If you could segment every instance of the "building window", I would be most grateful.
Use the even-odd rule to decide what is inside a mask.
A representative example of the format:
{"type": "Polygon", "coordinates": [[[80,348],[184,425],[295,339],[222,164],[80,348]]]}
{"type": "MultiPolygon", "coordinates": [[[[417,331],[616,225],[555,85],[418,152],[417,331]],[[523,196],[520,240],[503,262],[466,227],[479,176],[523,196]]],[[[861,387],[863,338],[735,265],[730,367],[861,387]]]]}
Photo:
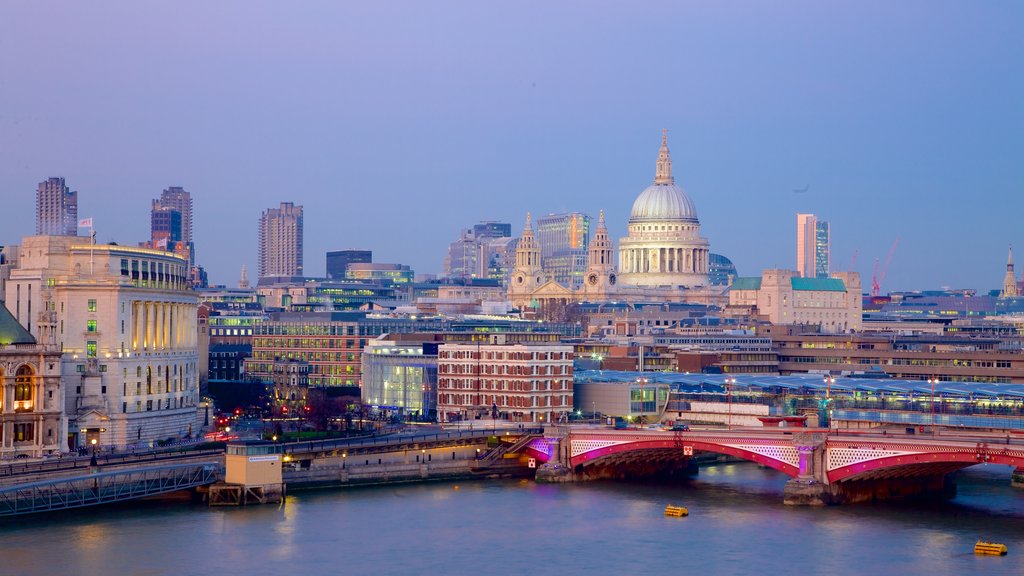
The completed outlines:
{"type": "Polygon", "coordinates": [[[87,302],[87,311],[90,312],[96,312],[97,308],[97,304],[95,299],[89,299],[87,302]]]}
{"type": "Polygon", "coordinates": [[[86,341],[86,349],[87,357],[96,357],[97,353],[97,342],[93,340],[86,341]]]}
{"type": "Polygon", "coordinates": [[[87,332],[96,332],[97,330],[97,321],[95,320],[87,320],[87,332]]]}
{"type": "Polygon", "coordinates": [[[28,442],[33,440],[34,434],[34,427],[32,423],[14,423],[14,442],[28,442]]]}

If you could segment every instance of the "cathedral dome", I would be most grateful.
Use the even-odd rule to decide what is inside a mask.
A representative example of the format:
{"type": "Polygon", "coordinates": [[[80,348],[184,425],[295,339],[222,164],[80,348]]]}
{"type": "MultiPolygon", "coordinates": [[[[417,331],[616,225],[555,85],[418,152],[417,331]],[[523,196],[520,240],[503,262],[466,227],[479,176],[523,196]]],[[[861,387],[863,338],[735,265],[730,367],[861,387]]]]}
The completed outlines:
{"type": "Polygon", "coordinates": [[[633,205],[629,222],[646,221],[663,221],[668,220],[698,222],[696,209],[693,203],[682,188],[674,184],[654,184],[645,189],[637,198],[633,205]]]}
{"type": "Polygon", "coordinates": [[[683,189],[675,184],[672,174],[672,166],[667,144],[667,134],[663,133],[663,138],[656,166],[656,176],[653,184],[647,188],[638,196],[633,205],[630,218],[630,223],[650,221],[682,221],[698,223],[697,213],[694,205],[683,189]]]}

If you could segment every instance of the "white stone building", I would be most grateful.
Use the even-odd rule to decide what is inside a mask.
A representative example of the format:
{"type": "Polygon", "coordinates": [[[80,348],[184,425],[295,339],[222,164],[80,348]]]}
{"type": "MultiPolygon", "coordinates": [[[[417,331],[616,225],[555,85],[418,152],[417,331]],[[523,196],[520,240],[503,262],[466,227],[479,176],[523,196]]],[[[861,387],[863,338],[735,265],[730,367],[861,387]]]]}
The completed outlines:
{"type": "Polygon", "coordinates": [[[163,251],[114,245],[93,245],[87,238],[60,236],[25,237],[6,288],[7,305],[19,323],[39,338],[38,312],[49,307],[55,314],[55,340],[63,353],[61,371],[70,446],[88,446],[94,438],[101,449],[150,444],[161,440],[182,438],[200,433],[197,421],[199,390],[197,342],[197,298],[187,282],[188,264],[185,258],[163,251]]]}
{"type": "MultiPolygon", "coordinates": [[[[66,450],[67,427],[63,409],[63,392],[60,375],[60,353],[47,335],[39,344],[11,315],[0,300],[0,460],[25,457],[36,458],[66,450]]],[[[50,329],[53,323],[45,320],[50,329]]]]}

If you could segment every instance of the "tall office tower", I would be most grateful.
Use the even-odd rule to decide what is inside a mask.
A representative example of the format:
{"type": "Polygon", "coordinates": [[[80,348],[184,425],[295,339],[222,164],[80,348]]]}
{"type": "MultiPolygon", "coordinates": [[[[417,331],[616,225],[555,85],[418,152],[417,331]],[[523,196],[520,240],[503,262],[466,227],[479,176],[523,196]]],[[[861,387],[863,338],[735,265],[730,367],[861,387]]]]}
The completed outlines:
{"type": "Polygon", "coordinates": [[[151,219],[151,239],[148,247],[174,252],[187,258],[190,266],[194,267],[196,262],[194,245],[192,239],[192,200],[189,192],[180,187],[169,187],[161,193],[161,198],[152,200],[151,219]]]}
{"type": "Polygon", "coordinates": [[[158,205],[177,210],[181,215],[181,236],[180,241],[188,243],[193,242],[192,216],[192,211],[193,207],[191,195],[181,187],[169,187],[162,192],[159,200],[154,200],[153,203],[154,210],[158,205]]]}
{"type": "Polygon", "coordinates": [[[182,242],[182,213],[173,208],[155,205],[151,212],[151,240],[154,246],[158,246],[167,248],[171,242],[182,242]]]}
{"type": "Polygon", "coordinates": [[[562,214],[551,214],[538,219],[537,239],[541,252],[541,267],[557,282],[574,290],[582,286],[584,275],[587,269],[590,221],[590,216],[580,213],[566,213],[562,214]]]}
{"type": "Polygon", "coordinates": [[[349,264],[364,263],[372,263],[372,251],[368,250],[351,249],[347,250],[332,251],[326,253],[326,265],[327,277],[330,279],[341,280],[346,278],[346,270],[349,264]]]}
{"type": "Polygon", "coordinates": [[[303,275],[303,206],[297,206],[290,202],[282,202],[279,208],[271,208],[262,213],[259,226],[259,266],[258,275],[260,279],[275,276],[294,277],[303,275]]]}
{"type": "Polygon", "coordinates": [[[830,236],[829,223],[825,221],[820,221],[812,214],[797,214],[797,269],[802,277],[828,278],[830,269],[830,236]]]}
{"type": "Polygon", "coordinates": [[[37,190],[36,205],[36,235],[63,235],[72,236],[77,235],[78,212],[77,199],[77,192],[68,190],[64,178],[52,177],[39,183],[37,190]]]}

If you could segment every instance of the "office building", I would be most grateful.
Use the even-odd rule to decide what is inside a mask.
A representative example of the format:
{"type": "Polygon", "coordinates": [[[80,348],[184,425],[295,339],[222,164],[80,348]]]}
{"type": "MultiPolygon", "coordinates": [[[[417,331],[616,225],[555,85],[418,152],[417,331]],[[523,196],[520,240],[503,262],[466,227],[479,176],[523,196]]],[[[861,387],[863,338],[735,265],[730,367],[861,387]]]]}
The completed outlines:
{"type": "Polygon", "coordinates": [[[271,208],[262,213],[259,225],[259,278],[278,277],[301,277],[303,273],[303,206],[297,206],[290,202],[282,202],[279,208],[271,208]]]}
{"type": "Polygon", "coordinates": [[[797,214],[797,270],[800,276],[807,278],[829,278],[830,268],[830,236],[829,223],[818,219],[812,214],[797,214]]]}
{"type": "Polygon", "coordinates": [[[579,289],[583,285],[584,274],[587,270],[590,229],[590,216],[580,213],[565,213],[561,214],[550,214],[538,219],[536,237],[540,250],[540,260],[542,269],[555,281],[573,290],[579,289]]]}
{"type": "Polygon", "coordinates": [[[483,278],[507,275],[507,268],[503,268],[506,257],[510,254],[508,250],[511,234],[511,225],[507,223],[485,221],[477,224],[471,229],[462,230],[459,239],[449,245],[444,264],[444,277],[452,279],[464,279],[483,278]]]}
{"type": "Polygon", "coordinates": [[[337,280],[345,279],[348,265],[358,263],[363,264],[372,263],[372,251],[368,250],[350,249],[348,250],[331,251],[326,253],[326,270],[328,279],[337,280]]]}
{"type": "Polygon", "coordinates": [[[66,185],[64,178],[53,177],[39,183],[36,196],[36,235],[63,235],[72,236],[77,235],[78,213],[77,192],[70,190],[66,185]]]}
{"type": "Polygon", "coordinates": [[[162,251],[109,244],[94,244],[83,238],[64,236],[31,236],[22,240],[17,263],[6,286],[6,303],[15,317],[36,339],[44,339],[51,321],[39,322],[39,312],[52,311],[56,345],[63,351],[61,370],[70,447],[91,446],[94,439],[99,449],[154,445],[159,441],[198,435],[197,406],[199,401],[197,299],[188,282],[188,264],[184,258],[162,251]]]}
{"type": "Polygon", "coordinates": [[[499,418],[517,422],[542,423],[556,422],[565,418],[573,408],[573,346],[554,343],[509,342],[506,335],[488,335],[485,341],[462,343],[446,343],[438,348],[438,394],[437,409],[440,421],[448,422],[486,418],[499,418]]]}
{"type": "Polygon", "coordinates": [[[862,321],[862,301],[860,274],[853,272],[836,272],[829,278],[802,277],[795,270],[764,270],[761,277],[735,279],[729,291],[729,307],[733,310],[745,309],[747,314],[764,319],[773,324],[797,324],[817,326],[824,332],[834,333],[860,330],[862,321]]]}

